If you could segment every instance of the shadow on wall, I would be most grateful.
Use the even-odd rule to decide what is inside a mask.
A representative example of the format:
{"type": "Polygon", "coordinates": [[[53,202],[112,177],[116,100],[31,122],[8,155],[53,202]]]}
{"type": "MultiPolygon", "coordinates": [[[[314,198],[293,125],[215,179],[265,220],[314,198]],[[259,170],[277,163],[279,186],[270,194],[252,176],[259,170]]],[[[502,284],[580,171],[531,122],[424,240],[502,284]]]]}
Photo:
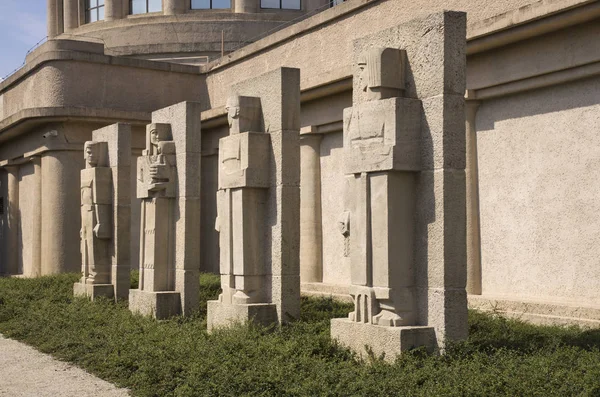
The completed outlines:
{"type": "Polygon", "coordinates": [[[510,119],[514,119],[552,113],[591,106],[598,105],[598,92],[600,92],[600,78],[592,77],[575,82],[571,82],[559,85],[518,93],[503,97],[484,101],[478,110],[476,124],[478,132],[494,130],[496,122],[510,119]]]}

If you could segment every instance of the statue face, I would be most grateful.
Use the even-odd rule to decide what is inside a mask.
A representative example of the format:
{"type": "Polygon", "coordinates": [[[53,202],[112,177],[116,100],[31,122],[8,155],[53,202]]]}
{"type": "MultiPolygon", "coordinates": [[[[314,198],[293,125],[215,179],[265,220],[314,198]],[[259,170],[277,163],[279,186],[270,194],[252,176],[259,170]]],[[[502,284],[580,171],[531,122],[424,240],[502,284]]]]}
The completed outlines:
{"type": "Polygon", "coordinates": [[[152,129],[150,133],[150,140],[153,145],[158,145],[158,144],[160,141],[161,140],[157,129],[155,128],[156,129],[152,129]]]}
{"type": "Polygon", "coordinates": [[[94,145],[86,143],[84,151],[85,153],[85,158],[87,163],[92,167],[93,167],[97,166],[99,159],[98,149],[96,145],[94,145]]]}
{"type": "Polygon", "coordinates": [[[239,101],[237,97],[228,100],[226,107],[229,127],[231,128],[233,124],[234,120],[240,119],[239,118],[240,110],[239,101]]]}

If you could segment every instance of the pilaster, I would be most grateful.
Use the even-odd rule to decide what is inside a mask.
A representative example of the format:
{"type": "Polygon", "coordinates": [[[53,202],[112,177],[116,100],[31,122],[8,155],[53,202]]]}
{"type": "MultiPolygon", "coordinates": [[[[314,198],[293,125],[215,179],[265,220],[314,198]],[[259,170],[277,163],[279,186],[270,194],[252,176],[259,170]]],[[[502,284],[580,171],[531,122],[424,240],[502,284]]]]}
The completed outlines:
{"type": "Polygon", "coordinates": [[[5,169],[7,173],[7,199],[6,208],[7,218],[6,236],[6,264],[3,270],[5,274],[14,275],[18,273],[18,269],[19,253],[20,253],[18,237],[19,211],[19,166],[6,166],[5,169]]]}
{"type": "Polygon", "coordinates": [[[465,107],[466,113],[466,211],[467,228],[466,230],[467,254],[467,280],[466,289],[468,294],[482,295],[481,262],[480,229],[479,197],[476,124],[476,115],[480,102],[468,100],[465,107]]]}
{"type": "Polygon", "coordinates": [[[301,282],[322,282],[323,278],[322,245],[321,180],[320,151],[320,146],[322,139],[322,134],[301,134],[300,143],[301,170],[300,181],[300,192],[301,196],[300,203],[300,270],[301,282]]]}

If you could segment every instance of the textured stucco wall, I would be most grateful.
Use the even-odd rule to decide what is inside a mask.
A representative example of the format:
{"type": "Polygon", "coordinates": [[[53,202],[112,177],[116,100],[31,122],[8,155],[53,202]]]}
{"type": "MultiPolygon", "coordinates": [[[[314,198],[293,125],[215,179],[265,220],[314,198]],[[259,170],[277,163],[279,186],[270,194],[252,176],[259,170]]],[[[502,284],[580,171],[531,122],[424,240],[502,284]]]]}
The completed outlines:
{"type": "Polygon", "coordinates": [[[600,297],[600,200],[600,182],[597,177],[600,166],[600,102],[597,95],[600,90],[600,77],[484,102],[477,115],[477,127],[481,223],[482,281],[483,295],[501,295],[539,300],[574,302],[586,305],[598,305],[600,297]]]}

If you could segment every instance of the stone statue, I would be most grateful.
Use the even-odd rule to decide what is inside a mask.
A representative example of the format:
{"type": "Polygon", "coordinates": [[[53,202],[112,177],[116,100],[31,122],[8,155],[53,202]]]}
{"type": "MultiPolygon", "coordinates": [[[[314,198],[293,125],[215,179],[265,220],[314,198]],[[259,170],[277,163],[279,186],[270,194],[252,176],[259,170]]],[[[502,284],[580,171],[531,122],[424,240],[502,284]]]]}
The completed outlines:
{"type": "Polygon", "coordinates": [[[138,159],[137,168],[137,197],[142,199],[140,257],[140,289],[151,291],[166,291],[172,289],[174,268],[169,265],[172,261],[172,234],[174,233],[173,208],[176,186],[176,173],[175,144],[172,140],[171,129],[169,124],[154,123],[147,126],[146,148],[138,159]]]}
{"type": "Polygon", "coordinates": [[[357,62],[354,105],[344,111],[344,134],[345,172],[352,176],[349,181],[349,213],[343,213],[339,223],[341,233],[350,239],[351,274],[352,282],[351,294],[354,299],[355,309],[348,317],[354,322],[388,326],[413,325],[415,320],[414,295],[414,277],[412,269],[412,218],[413,175],[408,172],[418,169],[411,158],[418,156],[418,143],[420,128],[420,101],[400,97],[404,88],[403,51],[390,48],[372,48],[362,54],[357,62]]]}
{"type": "Polygon", "coordinates": [[[84,146],[84,157],[86,161],[86,168],[81,171],[81,218],[82,222],[80,231],[83,275],[81,284],[110,284],[110,271],[111,263],[109,255],[109,242],[112,232],[112,171],[107,165],[107,143],[101,142],[87,141],[84,146]]]}
{"type": "Polygon", "coordinates": [[[230,135],[220,140],[219,149],[219,189],[217,193],[218,214],[216,228],[219,232],[220,252],[220,268],[223,292],[218,301],[228,304],[247,304],[264,302],[266,298],[264,282],[266,273],[264,253],[266,192],[269,185],[268,151],[269,147],[269,135],[258,131],[261,113],[260,98],[239,96],[231,96],[227,102],[227,106],[230,135]]]}

